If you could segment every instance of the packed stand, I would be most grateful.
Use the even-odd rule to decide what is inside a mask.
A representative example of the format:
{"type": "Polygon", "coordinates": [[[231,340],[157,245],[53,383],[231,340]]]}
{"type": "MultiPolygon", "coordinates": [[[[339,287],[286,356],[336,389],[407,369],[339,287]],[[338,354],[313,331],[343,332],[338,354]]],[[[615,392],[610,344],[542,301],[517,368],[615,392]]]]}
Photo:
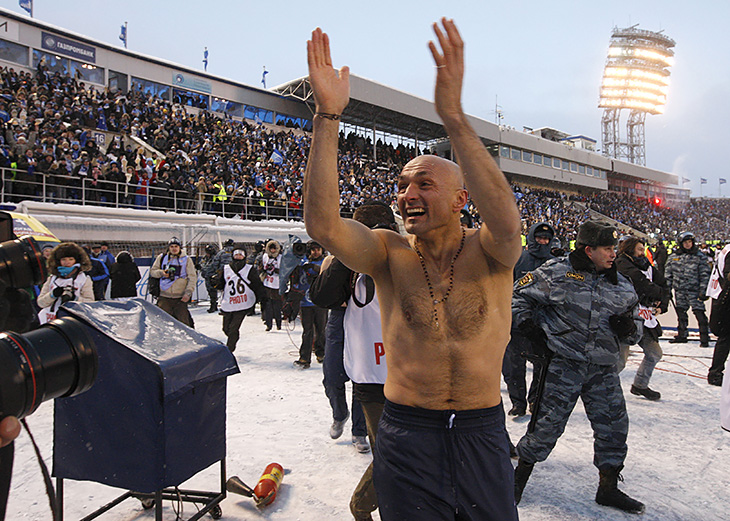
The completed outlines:
{"type": "MultiPolygon", "coordinates": [[[[35,74],[6,68],[0,71],[0,165],[3,169],[4,199],[15,202],[27,199],[216,214],[224,217],[302,219],[302,183],[311,137],[302,131],[268,129],[262,125],[240,122],[205,112],[188,113],[182,105],[139,92],[98,91],[67,74],[49,73],[42,62],[35,74]],[[103,151],[90,136],[90,128],[118,133],[103,151]],[[160,152],[160,156],[141,146],[122,145],[123,135],[134,136],[160,152]]],[[[684,229],[692,229],[699,237],[726,238],[729,204],[716,200],[694,200],[682,209],[667,208],[611,191],[587,196],[569,196],[561,191],[513,186],[526,230],[536,222],[546,221],[555,226],[557,235],[569,241],[590,208],[645,233],[671,238],[684,229]]],[[[359,134],[340,132],[339,176],[341,213],[349,215],[366,200],[394,201],[396,179],[402,168],[417,152],[413,147],[376,142],[377,161],[373,156],[372,140],[359,134]]],[[[470,203],[467,209],[476,223],[480,219],[470,203]]]]}

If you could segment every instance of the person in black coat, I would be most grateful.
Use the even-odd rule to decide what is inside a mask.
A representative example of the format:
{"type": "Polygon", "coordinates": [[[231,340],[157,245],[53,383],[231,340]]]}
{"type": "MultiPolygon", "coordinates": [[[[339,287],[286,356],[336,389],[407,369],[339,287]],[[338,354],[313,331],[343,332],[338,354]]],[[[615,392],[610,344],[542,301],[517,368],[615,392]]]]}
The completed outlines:
{"type": "Polygon", "coordinates": [[[137,292],[136,284],[141,278],[139,270],[131,254],[126,251],[120,251],[116,257],[116,261],[111,268],[111,298],[118,298],[137,297],[137,292]]]}
{"type": "MultiPolygon", "coordinates": [[[[650,263],[645,253],[645,243],[637,237],[630,237],[621,242],[615,262],[616,267],[619,272],[631,281],[639,298],[639,314],[644,320],[644,333],[638,344],[643,349],[644,357],[637,371],[631,390],[632,394],[644,397],[653,401],[661,399],[660,393],[649,388],[648,384],[655,367],[662,356],[662,351],[658,340],[662,333],[661,327],[655,315],[667,312],[670,295],[666,280],[662,273],[650,263]]],[[[624,368],[629,352],[629,345],[621,343],[621,354],[617,367],[619,372],[624,368]]]]}
{"type": "MultiPolygon", "coordinates": [[[[528,393],[526,382],[526,360],[521,353],[530,352],[529,341],[518,331],[512,331],[512,337],[504,354],[502,373],[508,388],[508,392],[512,405],[508,414],[512,416],[522,416],[526,414],[528,405],[534,403],[537,391],[536,378],[533,379],[528,393]]],[[[513,276],[515,281],[520,279],[528,273],[536,269],[548,260],[554,257],[552,251],[557,246],[551,242],[556,238],[554,229],[547,221],[534,224],[530,229],[526,241],[526,246],[514,268],[513,276]]],[[[539,370],[539,362],[535,361],[533,365],[538,364],[533,373],[537,374],[539,370]]]]}

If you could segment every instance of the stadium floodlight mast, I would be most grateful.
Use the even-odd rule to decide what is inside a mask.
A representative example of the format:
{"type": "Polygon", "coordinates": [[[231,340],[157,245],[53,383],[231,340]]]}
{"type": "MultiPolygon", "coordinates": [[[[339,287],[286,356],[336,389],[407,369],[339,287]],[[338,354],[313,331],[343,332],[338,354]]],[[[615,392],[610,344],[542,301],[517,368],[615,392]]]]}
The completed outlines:
{"type": "Polygon", "coordinates": [[[673,63],[675,41],[660,33],[639,29],[635,25],[628,28],[613,28],[600,92],[599,107],[604,109],[602,120],[602,143],[603,155],[626,160],[634,164],[645,165],[645,140],[644,125],[647,114],[662,114],[666,103],[669,83],[670,68],[673,63]],[[620,133],[620,117],[623,110],[629,111],[626,122],[626,139],[622,141],[620,133]]]}

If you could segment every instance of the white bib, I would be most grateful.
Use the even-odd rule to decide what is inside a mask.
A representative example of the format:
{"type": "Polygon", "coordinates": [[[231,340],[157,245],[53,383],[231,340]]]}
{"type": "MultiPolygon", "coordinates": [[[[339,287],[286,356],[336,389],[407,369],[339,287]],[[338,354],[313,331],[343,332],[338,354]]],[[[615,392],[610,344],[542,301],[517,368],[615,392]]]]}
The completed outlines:
{"type": "Polygon", "coordinates": [[[376,292],[370,302],[366,302],[366,296],[365,275],[359,274],[355,286],[353,293],[348,302],[344,318],[344,366],[347,374],[352,381],[359,384],[384,384],[387,376],[387,370],[381,323],[379,302],[376,292]]]}
{"type": "Polygon", "coordinates": [[[720,283],[720,281],[724,268],[725,260],[727,255],[730,250],[730,243],[721,250],[717,256],[717,259],[709,281],[707,290],[706,291],[706,295],[714,299],[718,298],[722,290],[720,283]]]}
{"type": "MultiPolygon", "coordinates": [[[[648,328],[654,328],[658,325],[658,321],[656,317],[651,309],[639,304],[639,315],[644,321],[644,326],[648,328]]],[[[652,282],[653,268],[650,266],[647,270],[641,272],[652,282]]]]}
{"type": "Polygon", "coordinates": [[[263,281],[263,286],[279,290],[279,275],[278,271],[280,267],[281,259],[281,255],[278,254],[276,258],[270,258],[267,253],[264,253],[262,258],[263,270],[265,277],[263,281]]]}
{"type": "MultiPolygon", "coordinates": [[[[51,293],[56,287],[64,287],[69,286],[73,287],[75,298],[75,300],[79,300],[81,296],[81,290],[85,283],[88,277],[85,273],[81,272],[76,275],[76,278],[64,278],[53,275],[50,282],[50,289],[51,293]]],[[[38,314],[39,319],[41,324],[44,324],[56,318],[56,314],[62,303],[61,298],[57,298],[50,306],[42,309],[38,314]]]]}
{"type": "Polygon", "coordinates": [[[222,311],[227,312],[239,311],[251,308],[256,302],[254,293],[246,282],[249,273],[252,266],[247,264],[240,270],[239,275],[228,265],[224,266],[223,274],[225,281],[225,287],[221,292],[221,296],[219,306],[222,311]]]}

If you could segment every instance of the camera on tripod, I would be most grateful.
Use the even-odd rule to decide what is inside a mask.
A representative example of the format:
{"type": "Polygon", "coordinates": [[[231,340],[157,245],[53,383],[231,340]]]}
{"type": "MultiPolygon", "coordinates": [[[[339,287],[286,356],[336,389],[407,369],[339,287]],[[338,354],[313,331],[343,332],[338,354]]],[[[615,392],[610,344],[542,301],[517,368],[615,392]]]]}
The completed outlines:
{"type": "MultiPolygon", "coordinates": [[[[55,319],[35,330],[24,334],[8,331],[0,333],[0,420],[8,416],[22,418],[31,414],[45,401],[58,397],[74,396],[90,388],[95,380],[98,368],[98,361],[96,349],[83,324],[73,316],[55,319]]],[[[43,283],[46,277],[46,263],[34,238],[26,237],[0,243],[0,280],[2,288],[1,298],[5,299],[7,291],[16,291],[43,283]]],[[[74,299],[72,294],[64,302],[74,299]]],[[[60,298],[67,296],[65,290],[60,298]]]]}

